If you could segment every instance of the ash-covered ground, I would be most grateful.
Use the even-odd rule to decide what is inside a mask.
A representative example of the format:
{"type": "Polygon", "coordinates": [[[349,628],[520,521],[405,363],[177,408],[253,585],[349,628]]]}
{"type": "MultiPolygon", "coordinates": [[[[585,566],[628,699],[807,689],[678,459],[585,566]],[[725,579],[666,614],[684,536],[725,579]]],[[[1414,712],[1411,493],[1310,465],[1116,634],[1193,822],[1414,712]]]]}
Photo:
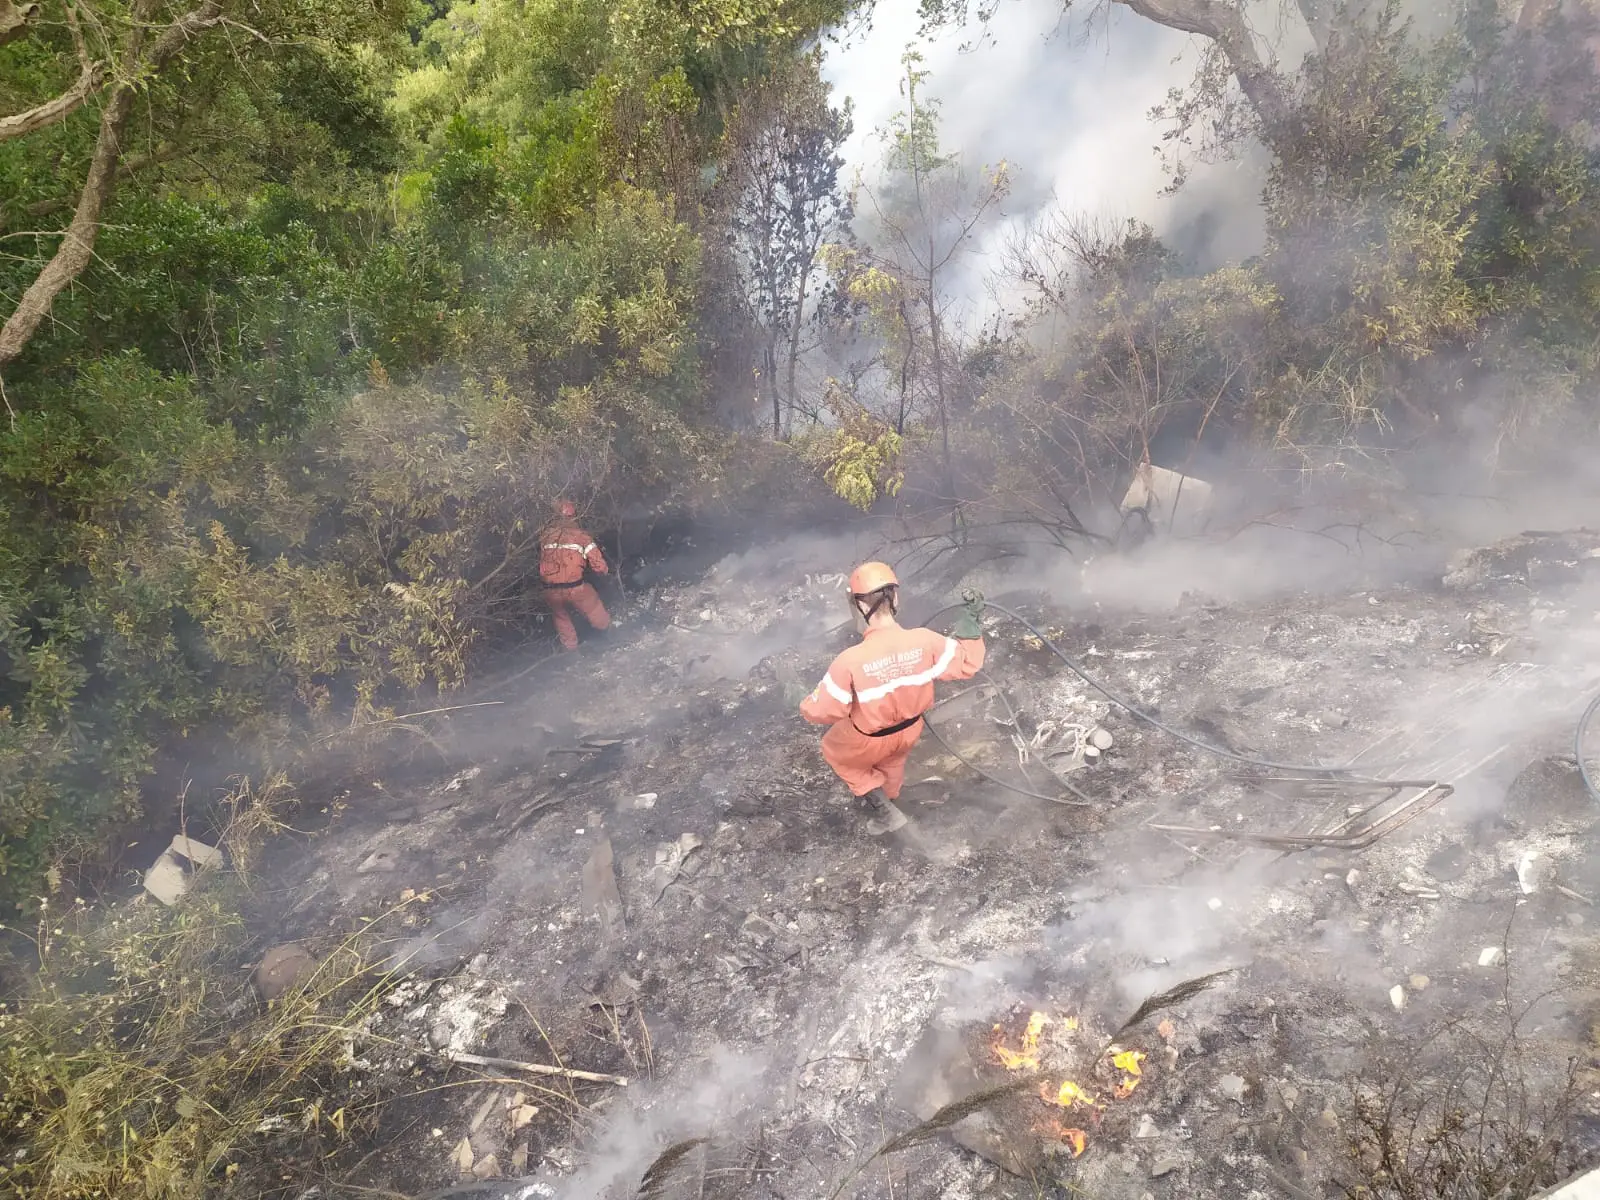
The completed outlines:
{"type": "Polygon", "coordinates": [[[1341,583],[1296,587],[1293,567],[1260,558],[1260,548],[1150,549],[1135,557],[1004,569],[953,554],[908,562],[904,621],[978,588],[1024,615],[1103,684],[1179,730],[1251,758],[1335,765],[1418,785],[1390,796],[1389,809],[1358,812],[1390,794],[1270,777],[1200,751],[1131,716],[1069,671],[1034,634],[991,614],[987,672],[972,684],[943,685],[934,724],[962,757],[1027,790],[1077,800],[1052,777],[1072,765],[1078,730],[1106,729],[1115,741],[1099,761],[1064,776],[1090,803],[1058,804],[1022,796],[976,776],[929,736],[914,755],[903,806],[914,823],[884,840],[866,837],[862,819],[818,756],[819,729],[806,725],[783,697],[785,681],[809,687],[851,637],[840,591],[843,571],[883,546],[871,538],[800,538],[731,557],[695,583],[638,594],[614,635],[500,693],[505,703],[448,715],[433,735],[458,760],[420,779],[414,769],[379,770],[349,787],[326,830],[279,853],[277,894],[288,898],[280,934],[315,945],[405,902],[409,928],[394,946],[406,977],[371,1029],[354,1069],[443,1088],[400,1102],[371,1133],[364,1185],[416,1195],[487,1174],[524,1180],[503,1195],[598,1198],[636,1195],[653,1161],[659,1197],[1339,1196],[1363,1087],[1377,1096],[1384,1068],[1418,1080],[1448,1068],[1463,1019],[1490,1041],[1515,1021],[1533,1089],[1559,1088],[1543,1065],[1576,1059],[1582,1098],[1600,1014],[1600,811],[1585,794],[1571,758],[1572,729],[1600,675],[1600,536],[1578,533],[1512,539],[1447,565],[1349,560],[1341,583]],[[991,1045],[1016,1046],[1031,1011],[1050,1016],[1040,1070],[1097,1093],[1101,1105],[1076,1111],[1046,1104],[1032,1085],[947,1130],[872,1158],[943,1104],[1012,1079],[991,1045]],[[1366,825],[1439,780],[1455,786],[1438,804],[1360,849],[1250,845],[1233,835],[1317,835],[1366,825]],[[1138,1086],[1120,1099],[1103,1043],[1147,997],[1182,981],[1228,969],[1211,987],[1144,1020],[1117,1040],[1144,1055],[1138,1086]],[[441,1051],[541,1063],[627,1077],[628,1086],[441,1064],[441,1051]]]}

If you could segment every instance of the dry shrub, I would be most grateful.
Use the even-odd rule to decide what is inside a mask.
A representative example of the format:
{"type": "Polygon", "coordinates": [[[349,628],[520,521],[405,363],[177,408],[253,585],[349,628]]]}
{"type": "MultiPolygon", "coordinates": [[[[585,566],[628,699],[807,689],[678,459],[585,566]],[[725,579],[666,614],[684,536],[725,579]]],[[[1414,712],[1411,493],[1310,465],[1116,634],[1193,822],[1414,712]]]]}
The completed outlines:
{"type": "Polygon", "coordinates": [[[1374,1047],[1370,1068],[1352,1091],[1349,1143],[1353,1177],[1340,1185],[1348,1200],[1487,1200],[1533,1196],[1567,1178],[1583,1165],[1581,1149],[1573,1144],[1574,1119],[1581,1094],[1577,1059],[1559,1060],[1548,1047],[1523,1035],[1514,1016],[1502,1030],[1484,1033],[1471,1018],[1449,1021],[1417,1045],[1407,1046],[1387,1038],[1374,1047]]]}

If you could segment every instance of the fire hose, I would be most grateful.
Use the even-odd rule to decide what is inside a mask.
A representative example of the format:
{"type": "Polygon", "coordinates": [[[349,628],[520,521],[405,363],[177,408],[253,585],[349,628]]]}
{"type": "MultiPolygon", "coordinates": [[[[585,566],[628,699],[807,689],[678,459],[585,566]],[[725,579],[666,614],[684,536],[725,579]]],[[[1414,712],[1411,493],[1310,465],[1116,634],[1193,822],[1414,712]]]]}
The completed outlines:
{"type": "Polygon", "coordinates": [[[1600,789],[1588,766],[1584,751],[1585,742],[1588,729],[1600,707],[1600,695],[1596,695],[1584,711],[1577,725],[1574,740],[1574,753],[1583,784],[1591,797],[1600,802],[1600,789]]]}

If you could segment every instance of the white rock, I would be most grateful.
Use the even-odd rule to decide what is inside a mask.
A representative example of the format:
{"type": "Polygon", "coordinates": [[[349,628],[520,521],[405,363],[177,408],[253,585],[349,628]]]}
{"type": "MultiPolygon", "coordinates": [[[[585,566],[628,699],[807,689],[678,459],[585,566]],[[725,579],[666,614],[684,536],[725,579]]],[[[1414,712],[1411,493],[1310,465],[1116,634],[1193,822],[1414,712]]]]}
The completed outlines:
{"type": "Polygon", "coordinates": [[[1398,984],[1390,989],[1389,997],[1394,1008],[1399,1011],[1404,1009],[1406,1002],[1406,994],[1403,986],[1398,984]]]}
{"type": "Polygon", "coordinates": [[[1133,1137],[1139,1139],[1145,1139],[1157,1137],[1159,1132],[1154,1118],[1150,1114],[1146,1113],[1141,1115],[1133,1137]]]}
{"type": "Polygon", "coordinates": [[[1477,964],[1481,967],[1492,967],[1503,961],[1505,951],[1500,947],[1486,947],[1480,953],[1477,964]]]}
{"type": "Polygon", "coordinates": [[[1220,898],[1213,897],[1207,901],[1208,908],[1214,911],[1221,909],[1222,905],[1220,898]]]}
{"type": "Polygon", "coordinates": [[[1107,730],[1103,728],[1097,728],[1090,733],[1088,740],[1090,744],[1098,750],[1103,751],[1109,750],[1114,743],[1113,735],[1107,730]]]}

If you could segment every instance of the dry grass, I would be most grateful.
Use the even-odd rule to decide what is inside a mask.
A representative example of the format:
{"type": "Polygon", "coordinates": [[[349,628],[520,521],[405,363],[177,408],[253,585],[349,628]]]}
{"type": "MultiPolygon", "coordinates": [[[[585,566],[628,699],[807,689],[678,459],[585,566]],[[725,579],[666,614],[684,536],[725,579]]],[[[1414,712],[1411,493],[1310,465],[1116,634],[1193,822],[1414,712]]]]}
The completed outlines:
{"type": "Polygon", "coordinates": [[[221,840],[235,871],[211,871],[171,910],[140,900],[92,914],[85,908],[58,914],[44,901],[30,936],[37,954],[26,992],[0,1007],[0,1190],[35,1200],[176,1200],[208,1194],[234,1177],[268,1136],[286,1132],[321,1140],[347,1137],[355,1118],[349,1079],[339,1071],[386,982],[369,969],[365,940],[350,937],[324,951],[301,988],[266,1006],[256,997],[239,956],[244,927],[232,900],[263,839],[278,828],[291,797],[281,778],[255,790],[243,782],[233,797],[233,816],[221,840]]]}

